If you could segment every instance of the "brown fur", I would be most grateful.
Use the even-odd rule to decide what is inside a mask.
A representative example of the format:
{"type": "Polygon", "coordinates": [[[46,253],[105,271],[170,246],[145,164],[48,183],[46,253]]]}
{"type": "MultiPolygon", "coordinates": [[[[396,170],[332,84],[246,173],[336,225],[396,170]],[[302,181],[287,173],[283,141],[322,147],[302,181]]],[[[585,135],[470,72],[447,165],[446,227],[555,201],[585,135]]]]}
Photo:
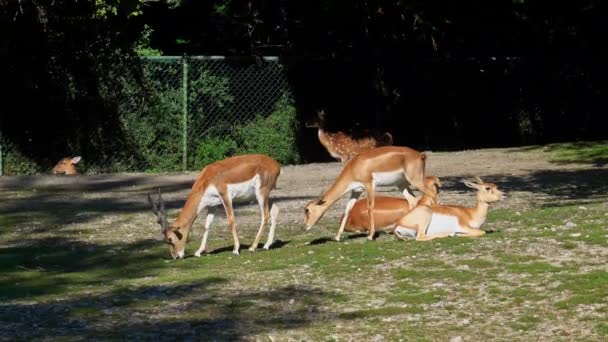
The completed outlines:
{"type": "MultiPolygon", "coordinates": [[[[238,254],[240,244],[238,238],[231,199],[227,191],[229,184],[241,183],[249,180],[257,174],[260,174],[260,192],[265,201],[261,226],[255,241],[250,250],[254,251],[258,244],[264,226],[267,222],[269,217],[268,199],[270,191],[275,188],[277,180],[280,174],[280,164],[268,156],[257,154],[231,157],[208,165],[204,167],[193,186],[184,206],[175,221],[163,233],[169,245],[172,257],[176,258],[183,253],[189,232],[198,214],[198,207],[207,188],[211,186],[215,187],[223,201],[228,224],[231,228],[234,244],[234,253],[238,254]]],[[[204,242],[201,246],[204,251],[204,242]]]]}
{"type": "MultiPolygon", "coordinates": [[[[374,221],[376,226],[376,230],[386,230],[394,228],[396,222],[408,212],[410,211],[412,207],[407,199],[402,198],[384,197],[376,197],[374,212],[374,221]]],[[[345,231],[350,232],[365,232],[369,231],[369,218],[365,199],[358,200],[350,211],[345,226],[345,231]]],[[[431,196],[425,194],[415,200],[422,205],[432,205],[438,202],[438,187],[441,187],[441,181],[436,177],[428,175],[425,179],[426,188],[430,192],[431,196]]]]}
{"type": "Polygon", "coordinates": [[[351,135],[340,131],[335,133],[329,132],[325,129],[325,125],[324,112],[320,112],[317,120],[307,123],[306,126],[312,128],[318,128],[318,137],[320,142],[325,148],[331,156],[339,160],[343,163],[351,159],[355,156],[365,151],[378,147],[385,146],[389,146],[393,144],[393,139],[391,134],[387,132],[381,134],[377,136],[373,135],[360,138],[356,138],[351,135]]]}
{"type": "Polygon", "coordinates": [[[76,168],[76,164],[81,161],[81,157],[77,156],[78,157],[67,157],[63,158],[56,164],[52,170],[53,174],[78,175],[78,172],[76,168]]]}
{"type": "Polygon", "coordinates": [[[430,240],[449,236],[449,234],[426,235],[426,231],[430,223],[433,214],[442,214],[457,217],[460,226],[465,229],[468,233],[458,235],[465,237],[475,237],[485,235],[485,232],[480,228],[486,220],[490,203],[501,201],[506,196],[503,192],[497,188],[496,184],[483,182],[479,177],[476,177],[476,182],[464,181],[465,185],[469,187],[477,190],[477,203],[475,207],[468,207],[452,205],[442,205],[434,206],[420,205],[413,209],[401,218],[397,223],[398,226],[406,227],[417,230],[416,240],[430,240]]]}
{"type": "MultiPolygon", "coordinates": [[[[406,176],[406,180],[424,193],[428,192],[424,183],[424,170],[426,155],[407,147],[388,146],[377,148],[361,153],[346,163],[342,171],[331,187],[319,200],[309,202],[305,209],[305,223],[306,229],[310,229],[339,198],[349,191],[349,187],[353,182],[362,184],[367,194],[367,206],[369,218],[371,216],[369,239],[372,239],[375,232],[375,226],[372,213],[374,208],[375,192],[373,181],[373,173],[382,172],[388,172],[403,169],[406,176]]],[[[337,240],[342,232],[338,231],[337,240]]]]}

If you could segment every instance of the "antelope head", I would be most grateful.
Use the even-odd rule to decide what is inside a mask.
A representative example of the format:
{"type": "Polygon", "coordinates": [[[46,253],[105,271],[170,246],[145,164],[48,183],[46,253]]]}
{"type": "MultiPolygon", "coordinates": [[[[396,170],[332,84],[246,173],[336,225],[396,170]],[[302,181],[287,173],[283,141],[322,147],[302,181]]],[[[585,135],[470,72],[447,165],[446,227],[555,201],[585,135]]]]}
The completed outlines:
{"type": "Polygon", "coordinates": [[[72,158],[70,157],[63,158],[56,164],[52,170],[53,174],[78,175],[75,165],[81,161],[81,156],[77,156],[72,158]]]}
{"type": "Polygon", "coordinates": [[[310,120],[305,123],[305,126],[309,128],[323,128],[325,125],[325,114],[324,110],[322,110],[317,112],[317,116],[314,118],[310,120]]]}
{"type": "Polygon", "coordinates": [[[304,227],[306,231],[310,230],[314,224],[316,224],[321,217],[322,217],[329,207],[329,203],[321,198],[314,200],[310,201],[306,206],[304,212],[305,216],[304,223],[304,227]]]}
{"type": "Polygon", "coordinates": [[[475,181],[463,180],[463,182],[466,186],[477,190],[477,197],[478,201],[487,203],[491,203],[500,201],[505,198],[505,193],[498,189],[497,185],[493,183],[487,183],[483,181],[480,177],[475,177],[475,181]]]}
{"type": "Polygon", "coordinates": [[[167,218],[167,214],[164,201],[163,201],[161,193],[159,188],[158,195],[158,204],[154,203],[149,193],[148,196],[148,200],[152,207],[153,212],[157,217],[157,222],[161,227],[161,234],[163,234],[165,241],[169,246],[169,251],[173,259],[182,258],[184,257],[184,253],[186,242],[186,236],[180,231],[181,227],[174,227],[169,225],[167,218]]]}

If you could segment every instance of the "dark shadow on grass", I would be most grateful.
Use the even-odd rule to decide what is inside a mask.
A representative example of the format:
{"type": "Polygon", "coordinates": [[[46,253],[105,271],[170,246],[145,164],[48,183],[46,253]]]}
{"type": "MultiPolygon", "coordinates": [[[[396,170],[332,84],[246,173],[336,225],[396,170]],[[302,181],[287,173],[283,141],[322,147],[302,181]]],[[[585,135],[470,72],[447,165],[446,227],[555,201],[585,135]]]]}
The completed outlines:
{"type": "Polygon", "coordinates": [[[0,304],[0,335],[17,339],[85,339],[92,338],[96,339],[195,340],[224,340],[231,341],[279,330],[289,330],[309,326],[336,316],[325,308],[327,303],[335,294],[303,285],[288,285],[268,290],[255,291],[249,290],[242,291],[230,285],[228,279],[220,277],[211,277],[187,284],[142,286],[134,289],[124,289],[98,295],[78,296],[73,298],[45,303],[15,304],[0,304]]]}
{"type": "Polygon", "coordinates": [[[147,239],[128,244],[98,245],[80,241],[75,241],[65,237],[39,239],[22,239],[17,246],[0,249],[0,274],[2,274],[0,298],[7,299],[17,299],[35,296],[65,292],[76,282],[80,285],[94,285],[100,282],[110,282],[147,276],[154,275],[158,272],[158,264],[163,262],[156,251],[148,251],[161,245],[158,240],[147,239]],[[91,272],[94,276],[72,279],[68,275],[80,272],[91,272]]]}
{"type": "MultiPolygon", "coordinates": [[[[508,197],[509,192],[516,191],[533,193],[534,206],[561,206],[565,204],[575,204],[605,201],[608,197],[608,168],[594,168],[592,169],[559,170],[536,171],[527,175],[519,176],[504,174],[481,175],[484,181],[496,183],[500,189],[506,192],[508,197]]],[[[440,178],[445,186],[441,189],[451,191],[475,198],[475,191],[466,187],[461,182],[462,177],[474,175],[467,175],[463,176],[445,177],[440,178]]]]}
{"type": "MultiPolygon", "coordinates": [[[[205,254],[213,255],[228,252],[232,252],[234,247],[235,246],[224,246],[226,247],[221,247],[213,250],[205,254]]],[[[276,249],[281,248],[290,243],[290,240],[285,241],[279,240],[275,240],[269,249],[276,249]]],[[[241,244],[240,247],[239,253],[249,252],[248,249],[251,245],[249,244],[241,244]]],[[[258,243],[257,250],[256,248],[256,253],[260,251],[264,251],[264,243],[258,243]]]]}
{"type": "Polygon", "coordinates": [[[324,244],[330,242],[336,242],[333,238],[327,237],[322,237],[313,240],[308,243],[310,245],[317,245],[324,244]]]}
{"type": "Polygon", "coordinates": [[[62,192],[73,192],[94,191],[147,192],[156,191],[159,187],[163,192],[175,192],[189,189],[193,186],[195,175],[191,176],[186,180],[182,179],[187,176],[128,174],[106,174],[102,175],[55,176],[40,175],[30,176],[20,176],[4,177],[0,178],[0,190],[5,191],[31,191],[35,189],[39,191],[62,192]]]}

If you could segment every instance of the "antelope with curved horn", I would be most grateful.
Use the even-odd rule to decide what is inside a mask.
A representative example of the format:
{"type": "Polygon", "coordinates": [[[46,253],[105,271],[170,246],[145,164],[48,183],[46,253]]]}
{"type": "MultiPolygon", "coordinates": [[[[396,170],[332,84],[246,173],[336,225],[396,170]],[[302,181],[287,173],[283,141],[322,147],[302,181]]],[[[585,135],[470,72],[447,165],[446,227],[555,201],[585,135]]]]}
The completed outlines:
{"type": "Polygon", "coordinates": [[[477,203],[475,207],[468,207],[452,205],[439,205],[435,206],[419,205],[401,218],[397,223],[394,232],[397,237],[402,239],[409,238],[416,238],[416,240],[422,241],[451,236],[476,237],[485,235],[485,231],[480,229],[486,220],[490,204],[505,199],[505,194],[493,183],[489,183],[483,182],[481,178],[475,176],[475,182],[463,180],[464,185],[477,190],[477,203]]]}
{"type": "MultiPolygon", "coordinates": [[[[424,174],[426,155],[407,147],[386,146],[377,148],[361,153],[346,163],[342,171],[331,187],[319,199],[309,202],[305,208],[305,229],[310,230],[313,226],[336,201],[348,192],[352,192],[344,214],[344,218],[348,217],[349,212],[361,193],[362,188],[367,194],[367,208],[370,219],[370,227],[368,239],[372,240],[375,233],[375,226],[373,213],[375,205],[375,186],[384,186],[395,185],[399,186],[400,190],[407,189],[407,183],[411,184],[424,193],[428,193],[424,183],[424,174]]],[[[345,225],[345,219],[343,219],[335,240],[339,240],[345,225]]]]}
{"type": "Polygon", "coordinates": [[[391,134],[387,132],[382,133],[360,138],[354,138],[353,136],[340,131],[333,133],[326,130],[325,112],[323,110],[317,113],[317,118],[305,123],[306,127],[313,128],[318,128],[318,137],[320,142],[332,157],[339,160],[343,163],[351,159],[358,154],[362,152],[367,151],[376,147],[389,146],[393,144],[393,139],[391,134]]]}
{"type": "Polygon", "coordinates": [[[269,211],[269,192],[276,187],[276,182],[280,173],[280,165],[270,157],[258,154],[237,156],[212,163],[204,167],[194,184],[181,211],[176,219],[172,224],[168,224],[166,211],[159,188],[158,207],[148,194],[149,200],[161,226],[161,232],[169,246],[170,255],[174,258],[183,258],[188,234],[196,218],[204,208],[209,208],[206,219],[201,245],[195,254],[198,258],[205,251],[209,230],[214,217],[216,207],[223,205],[234,242],[233,253],[238,255],[240,246],[233,210],[233,202],[249,202],[255,198],[260,208],[261,216],[261,223],[254,242],[249,249],[252,253],[257,248],[264,228],[270,218],[271,224],[267,240],[264,249],[269,249],[273,242],[279,208],[274,203],[269,211]]]}

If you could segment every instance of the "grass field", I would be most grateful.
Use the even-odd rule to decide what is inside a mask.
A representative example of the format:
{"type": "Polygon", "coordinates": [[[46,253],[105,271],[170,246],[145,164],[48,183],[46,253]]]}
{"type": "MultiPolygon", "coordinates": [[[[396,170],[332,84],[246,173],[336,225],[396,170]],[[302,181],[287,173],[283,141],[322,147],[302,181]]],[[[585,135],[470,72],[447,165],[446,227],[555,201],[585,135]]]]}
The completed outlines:
{"type": "MultiPolygon", "coordinates": [[[[223,222],[216,224],[210,240],[211,255],[172,261],[163,245],[149,210],[144,205],[130,208],[124,191],[108,198],[98,198],[104,190],[89,189],[69,191],[43,187],[17,189],[5,186],[5,196],[0,205],[0,333],[3,338],[117,339],[284,340],[396,340],[445,341],[460,335],[465,341],[494,340],[608,340],[608,205],[604,185],[597,194],[575,193],[580,201],[545,200],[540,205],[524,206],[512,201],[491,211],[485,228],[490,233],[479,239],[450,238],[428,242],[398,241],[389,235],[380,235],[375,242],[353,234],[338,244],[330,240],[338,226],[335,217],[325,218],[307,235],[296,223],[302,210],[278,228],[278,240],[270,251],[246,252],[247,243],[253,240],[256,226],[241,230],[242,256],[231,255],[231,240],[223,222]],[[84,203],[79,211],[74,203],[84,203]]],[[[580,173],[591,168],[605,176],[604,167],[597,162],[608,155],[605,149],[597,156],[576,161],[570,146],[550,146],[517,153],[538,153],[558,167],[565,161],[583,163],[580,173]]],[[[190,256],[199,245],[201,221],[185,252],[190,256]]],[[[237,219],[257,221],[257,210],[237,210],[237,219]]],[[[580,182],[598,187],[607,180],[585,179],[580,182]]],[[[445,196],[467,196],[450,188],[445,196]]],[[[180,204],[169,201],[173,217],[180,204]]]]}

